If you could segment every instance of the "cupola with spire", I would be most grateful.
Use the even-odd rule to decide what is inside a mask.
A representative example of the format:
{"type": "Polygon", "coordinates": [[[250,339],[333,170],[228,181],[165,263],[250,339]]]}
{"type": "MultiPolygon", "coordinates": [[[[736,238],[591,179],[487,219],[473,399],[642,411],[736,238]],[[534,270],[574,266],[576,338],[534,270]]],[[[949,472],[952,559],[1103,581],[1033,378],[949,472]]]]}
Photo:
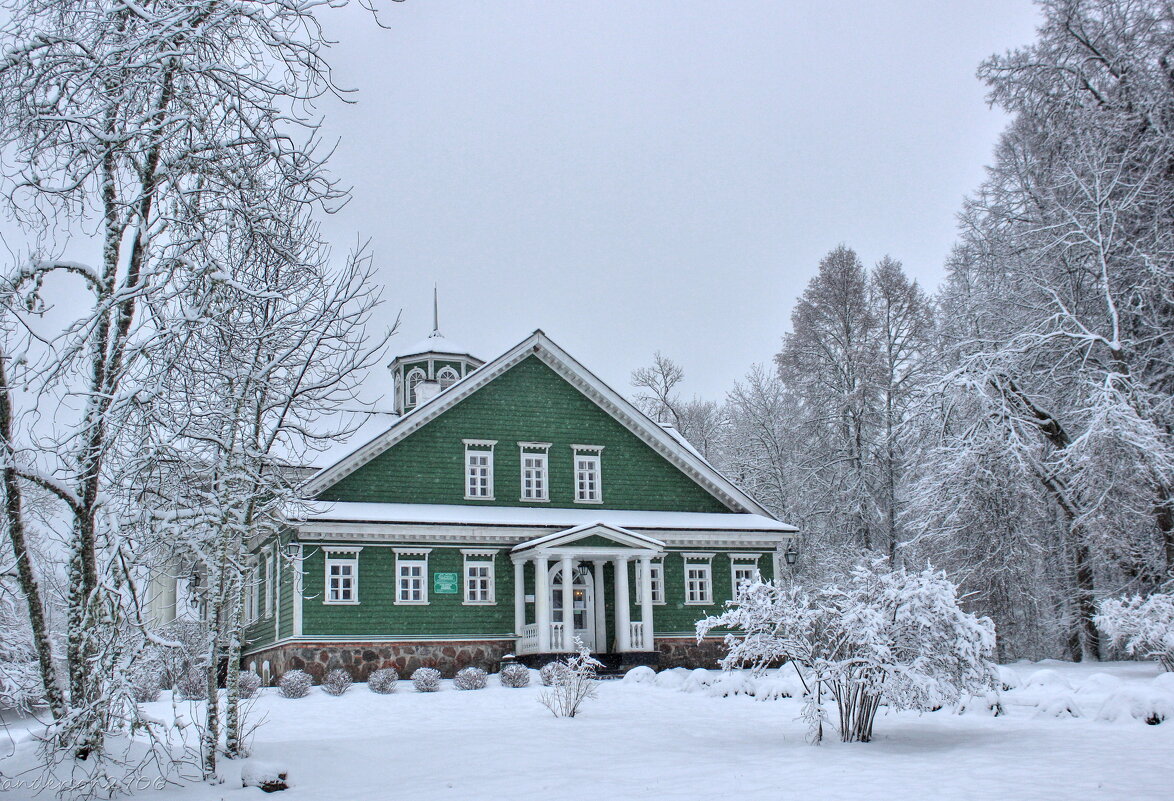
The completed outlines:
{"type": "Polygon", "coordinates": [[[399,354],[390,365],[394,381],[395,409],[398,414],[406,414],[442,392],[482,365],[483,361],[444,336],[439,329],[437,290],[434,286],[433,329],[428,337],[399,354]]]}

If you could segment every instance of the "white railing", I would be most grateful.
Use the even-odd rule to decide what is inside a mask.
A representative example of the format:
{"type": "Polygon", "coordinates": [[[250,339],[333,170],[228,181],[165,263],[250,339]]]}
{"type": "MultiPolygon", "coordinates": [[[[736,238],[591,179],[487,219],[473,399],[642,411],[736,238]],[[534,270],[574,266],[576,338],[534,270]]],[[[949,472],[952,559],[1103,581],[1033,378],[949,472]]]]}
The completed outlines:
{"type": "Polygon", "coordinates": [[[551,651],[560,651],[565,650],[569,643],[564,644],[564,624],[561,622],[553,622],[551,625],[551,651]]]}
{"type": "Polygon", "coordinates": [[[523,626],[522,633],[519,641],[518,648],[519,653],[536,653],[538,649],[538,628],[537,624],[528,624],[523,626]]]}
{"type": "Polygon", "coordinates": [[[629,623],[629,644],[632,651],[643,651],[648,650],[645,645],[644,630],[644,625],[642,621],[634,621],[629,623]]]}

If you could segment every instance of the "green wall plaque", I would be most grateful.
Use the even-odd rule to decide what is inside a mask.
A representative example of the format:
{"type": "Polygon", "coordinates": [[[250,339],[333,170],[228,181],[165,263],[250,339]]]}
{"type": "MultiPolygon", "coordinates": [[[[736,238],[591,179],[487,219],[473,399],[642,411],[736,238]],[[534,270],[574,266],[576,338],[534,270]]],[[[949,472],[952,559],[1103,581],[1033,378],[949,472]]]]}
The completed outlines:
{"type": "Polygon", "coordinates": [[[459,588],[458,573],[452,572],[436,572],[434,575],[434,593],[439,594],[458,594],[459,588]]]}

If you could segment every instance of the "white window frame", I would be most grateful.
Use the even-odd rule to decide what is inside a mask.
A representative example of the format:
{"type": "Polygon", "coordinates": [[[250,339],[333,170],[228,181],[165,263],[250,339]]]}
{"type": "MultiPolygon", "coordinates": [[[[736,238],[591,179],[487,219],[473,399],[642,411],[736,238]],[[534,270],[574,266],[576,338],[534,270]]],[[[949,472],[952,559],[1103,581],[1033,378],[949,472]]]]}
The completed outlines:
{"type": "Polygon", "coordinates": [[[405,406],[413,406],[417,405],[417,400],[416,387],[420,384],[427,380],[427,374],[421,367],[414,367],[405,374],[404,385],[405,399],[405,406]],[[420,380],[413,384],[412,379],[417,373],[420,380]]]}
{"type": "MultiPolygon", "coordinates": [[[[650,560],[650,565],[652,596],[652,601],[653,605],[666,605],[664,562],[664,557],[657,557],[650,560]]],[[[642,567],[643,561],[637,562],[638,567],[638,572],[642,567]]]]}
{"type": "Polygon", "coordinates": [[[472,606],[479,606],[496,605],[496,550],[474,549],[462,549],[464,560],[462,572],[462,583],[463,605],[472,606]],[[476,580],[488,582],[486,588],[488,597],[484,599],[476,599],[470,598],[473,578],[470,574],[470,568],[488,568],[487,576],[478,576],[476,580]]]}
{"type": "Polygon", "coordinates": [[[441,391],[443,391],[460,380],[460,376],[457,370],[447,364],[436,373],[436,380],[441,391]],[[448,375],[451,375],[452,380],[447,386],[443,383],[448,375]]]}
{"type": "Polygon", "coordinates": [[[713,605],[713,590],[712,553],[693,553],[691,554],[683,554],[684,562],[684,605],[700,606],[713,605]],[[704,591],[703,597],[695,600],[690,599],[692,587],[690,582],[700,580],[704,591]],[[690,579],[690,570],[700,570],[703,575],[697,579],[690,579]]]}
{"type": "MultiPolygon", "coordinates": [[[[362,547],[331,548],[327,547],[323,549],[325,557],[323,603],[327,605],[359,605],[359,553],[362,547]],[[351,597],[347,599],[332,599],[331,570],[334,565],[351,567],[350,582],[351,597]]],[[[342,581],[344,577],[340,574],[339,590],[342,590],[342,581]]]]}
{"type": "Polygon", "coordinates": [[[739,571],[750,571],[751,575],[748,579],[752,582],[762,579],[761,571],[758,565],[759,554],[732,554],[729,556],[731,563],[731,597],[736,599],[740,582],[738,576],[739,571]]]}
{"type": "Polygon", "coordinates": [[[494,448],[497,443],[497,440],[482,440],[464,439],[463,443],[465,447],[464,468],[464,499],[469,500],[494,501],[494,448]],[[473,465],[470,460],[474,456],[487,456],[485,465],[478,465],[477,468],[486,470],[485,481],[485,490],[487,494],[470,494],[473,465]]]}
{"type": "Polygon", "coordinates": [[[394,600],[394,605],[429,605],[429,578],[428,559],[431,549],[408,548],[396,548],[394,600]],[[410,576],[405,577],[402,573],[403,567],[420,567],[420,583],[421,599],[404,599],[404,578],[412,579],[416,577],[410,576]]]}
{"type": "Polygon", "coordinates": [[[258,620],[258,611],[260,603],[259,591],[260,591],[257,580],[257,569],[255,564],[248,569],[246,575],[246,579],[248,590],[245,597],[245,601],[244,618],[247,623],[252,623],[258,620]]]}
{"type": "Polygon", "coordinates": [[[273,616],[274,610],[274,590],[276,583],[276,566],[274,562],[274,550],[271,546],[266,553],[264,561],[264,576],[263,580],[264,604],[264,617],[269,618],[273,616]]]}
{"type": "Polygon", "coordinates": [[[526,442],[518,442],[520,453],[519,457],[520,471],[519,477],[520,485],[520,500],[526,502],[549,502],[549,449],[552,443],[526,442]],[[539,484],[541,488],[541,493],[527,496],[527,459],[535,459],[541,461],[539,484]]]}
{"type": "Polygon", "coordinates": [[[572,472],[574,503],[593,504],[603,504],[602,476],[602,465],[601,452],[605,446],[579,445],[572,445],[573,455],[572,472]],[[580,486],[580,460],[588,460],[593,463],[594,486],[594,495],[587,497],[580,486]]]}

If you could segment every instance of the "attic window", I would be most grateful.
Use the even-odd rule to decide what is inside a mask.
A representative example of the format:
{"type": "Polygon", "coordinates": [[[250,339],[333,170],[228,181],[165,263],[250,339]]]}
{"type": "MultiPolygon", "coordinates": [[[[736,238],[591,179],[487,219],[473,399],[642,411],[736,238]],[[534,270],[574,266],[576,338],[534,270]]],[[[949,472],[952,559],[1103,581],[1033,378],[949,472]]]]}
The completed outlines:
{"type": "Polygon", "coordinates": [[[417,388],[420,383],[425,380],[425,374],[423,370],[419,368],[414,368],[407,374],[406,381],[406,390],[405,401],[407,406],[415,406],[417,403],[417,388]]]}
{"type": "Polygon", "coordinates": [[[493,500],[494,494],[493,461],[493,447],[497,441],[481,440],[464,440],[465,450],[465,498],[472,500],[493,500]]]}
{"type": "Polygon", "coordinates": [[[459,380],[459,374],[451,367],[447,366],[438,371],[437,378],[441,392],[450,387],[459,380]]]}
{"type": "Polygon", "coordinates": [[[574,457],[575,503],[602,503],[601,468],[601,452],[604,446],[573,445],[574,457]]]}

